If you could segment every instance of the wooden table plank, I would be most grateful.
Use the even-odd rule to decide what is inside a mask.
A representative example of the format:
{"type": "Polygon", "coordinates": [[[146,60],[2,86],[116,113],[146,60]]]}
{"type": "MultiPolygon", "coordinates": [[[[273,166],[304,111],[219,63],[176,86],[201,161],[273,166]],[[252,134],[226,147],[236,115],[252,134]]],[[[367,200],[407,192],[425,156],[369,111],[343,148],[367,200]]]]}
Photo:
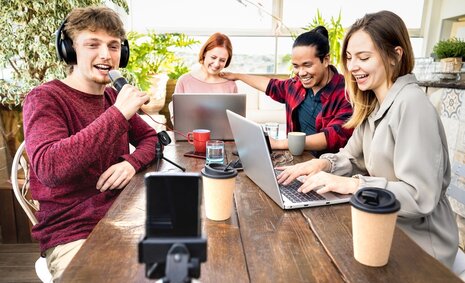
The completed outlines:
{"type": "Polygon", "coordinates": [[[339,204],[325,207],[302,209],[302,213],[307,219],[312,229],[320,240],[326,250],[347,282],[449,282],[462,282],[459,278],[454,275],[450,270],[425,252],[408,237],[401,229],[396,227],[389,260],[388,264],[383,267],[369,267],[357,262],[353,256],[352,228],[351,223],[350,204],[339,204]]]}
{"type": "MultiPolygon", "coordinates": [[[[311,230],[299,210],[283,210],[248,178],[245,173],[241,172],[238,177],[237,189],[235,193],[235,198],[241,229],[241,235],[250,276],[251,282],[342,282],[340,274],[311,230]]],[[[294,157],[294,162],[299,162],[312,158],[307,152],[304,156],[294,157]]]]}
{"type": "Polygon", "coordinates": [[[269,198],[266,194],[253,184],[242,172],[241,184],[236,192],[235,198],[238,211],[242,239],[244,246],[251,282],[343,282],[340,275],[316,237],[309,228],[308,224],[302,216],[299,210],[293,210],[285,212],[269,198]]]}

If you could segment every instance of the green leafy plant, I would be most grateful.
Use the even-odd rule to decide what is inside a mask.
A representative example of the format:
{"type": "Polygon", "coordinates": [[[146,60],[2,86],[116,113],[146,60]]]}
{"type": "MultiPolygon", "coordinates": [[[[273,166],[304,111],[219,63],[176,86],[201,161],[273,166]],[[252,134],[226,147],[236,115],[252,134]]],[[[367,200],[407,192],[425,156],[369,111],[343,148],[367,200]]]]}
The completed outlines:
{"type": "Polygon", "coordinates": [[[190,71],[189,67],[188,67],[183,63],[185,62],[182,62],[174,66],[174,70],[168,74],[169,78],[175,80],[176,80],[182,75],[189,72],[190,71]]]}
{"type": "Polygon", "coordinates": [[[338,66],[340,62],[341,52],[341,43],[344,36],[344,29],[341,22],[341,11],[337,18],[331,17],[329,23],[325,20],[319,10],[318,8],[317,12],[313,19],[311,23],[304,27],[303,29],[307,31],[311,30],[320,25],[325,27],[328,31],[328,37],[330,48],[330,58],[331,62],[334,66],[338,66]]]}
{"type": "Polygon", "coordinates": [[[457,38],[449,38],[451,39],[442,40],[437,43],[436,44],[433,48],[433,52],[439,60],[440,59],[447,58],[460,57],[464,59],[465,59],[465,41],[461,39],[457,38]]]}
{"type": "Polygon", "coordinates": [[[171,78],[177,79],[181,75],[190,71],[184,64],[182,59],[175,52],[183,48],[187,48],[200,42],[182,33],[157,33],[153,30],[149,30],[147,33],[131,32],[128,33],[128,39],[131,52],[129,62],[126,68],[128,73],[134,78],[134,83],[145,92],[151,87],[150,79],[155,74],[165,73],[171,78]]]}
{"type": "MultiPolygon", "coordinates": [[[[0,79],[0,103],[9,106],[20,105],[25,95],[33,88],[48,80],[65,77],[65,65],[57,59],[55,48],[55,33],[62,21],[73,8],[104,4],[108,2],[104,0],[78,0],[70,1],[48,0],[2,0],[0,6],[0,27],[0,62],[0,68],[4,77],[0,79]]],[[[128,7],[126,0],[110,0],[115,4],[123,8],[128,13],[128,7]]]]}

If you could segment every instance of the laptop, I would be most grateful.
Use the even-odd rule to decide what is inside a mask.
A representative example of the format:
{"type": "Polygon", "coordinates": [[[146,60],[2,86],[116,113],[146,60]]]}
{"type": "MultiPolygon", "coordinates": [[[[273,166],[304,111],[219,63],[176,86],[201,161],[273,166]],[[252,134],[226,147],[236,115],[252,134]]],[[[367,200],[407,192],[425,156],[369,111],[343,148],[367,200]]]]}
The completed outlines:
{"type": "Polygon", "coordinates": [[[306,194],[297,191],[297,189],[302,183],[296,180],[287,186],[279,185],[276,177],[279,173],[274,168],[262,127],[258,124],[243,117],[231,111],[227,110],[227,114],[243,169],[247,176],[276,203],[283,209],[291,209],[327,205],[341,203],[347,203],[350,199],[351,195],[343,195],[331,192],[319,195],[314,190],[306,194]]]}
{"type": "Polygon", "coordinates": [[[173,94],[173,107],[174,121],[175,139],[178,141],[186,139],[185,135],[195,129],[207,129],[211,131],[210,135],[210,139],[225,140],[233,140],[233,136],[229,124],[226,114],[226,108],[245,117],[246,109],[246,94],[238,93],[190,93],[176,94],[173,94]]]}

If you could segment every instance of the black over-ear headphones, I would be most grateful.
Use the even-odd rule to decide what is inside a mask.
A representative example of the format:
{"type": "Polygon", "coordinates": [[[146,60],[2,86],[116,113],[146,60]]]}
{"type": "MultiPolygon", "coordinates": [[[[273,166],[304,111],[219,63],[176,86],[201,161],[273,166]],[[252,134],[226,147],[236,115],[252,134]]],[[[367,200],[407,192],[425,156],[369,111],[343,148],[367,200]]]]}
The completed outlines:
{"type": "MultiPolygon", "coordinates": [[[[56,47],[57,55],[59,59],[65,61],[69,65],[77,64],[76,53],[72,45],[73,45],[72,41],[66,34],[64,30],[65,25],[67,20],[65,19],[60,26],[56,33],[56,47]]],[[[130,52],[129,48],[129,44],[126,38],[122,43],[121,47],[121,51],[119,67],[123,68],[127,66],[129,59],[130,52]]]]}

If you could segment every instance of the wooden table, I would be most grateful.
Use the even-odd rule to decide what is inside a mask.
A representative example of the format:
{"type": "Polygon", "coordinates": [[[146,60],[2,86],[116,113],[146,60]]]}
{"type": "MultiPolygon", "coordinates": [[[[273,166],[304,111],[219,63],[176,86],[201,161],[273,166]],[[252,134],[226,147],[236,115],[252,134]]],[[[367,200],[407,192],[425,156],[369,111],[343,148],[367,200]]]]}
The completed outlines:
{"type": "MultiPolygon", "coordinates": [[[[346,204],[284,211],[278,206],[247,177],[242,171],[237,178],[235,194],[235,210],[229,220],[217,222],[202,217],[202,229],[208,239],[208,259],[201,267],[201,282],[392,282],[463,282],[448,269],[426,253],[404,234],[400,229],[396,228],[389,262],[386,266],[378,268],[366,267],[353,258],[350,205],[346,204]]],[[[138,263],[138,244],[144,235],[145,207],[145,192],[143,180],[144,173],[154,171],[156,166],[152,166],[146,170],[136,175],[123,191],[106,215],[98,224],[62,276],[62,282],[150,282],[145,277],[145,265],[138,263]]],[[[188,143],[177,143],[165,147],[165,157],[183,165],[190,171],[199,172],[204,165],[204,160],[184,157],[184,153],[192,148],[188,143]]],[[[180,170],[167,162],[162,162],[162,171],[180,170]]],[[[306,152],[302,157],[296,157],[293,162],[299,162],[312,157],[306,152]]],[[[228,159],[234,158],[230,154],[234,148],[234,144],[227,144],[228,159]]]]}

